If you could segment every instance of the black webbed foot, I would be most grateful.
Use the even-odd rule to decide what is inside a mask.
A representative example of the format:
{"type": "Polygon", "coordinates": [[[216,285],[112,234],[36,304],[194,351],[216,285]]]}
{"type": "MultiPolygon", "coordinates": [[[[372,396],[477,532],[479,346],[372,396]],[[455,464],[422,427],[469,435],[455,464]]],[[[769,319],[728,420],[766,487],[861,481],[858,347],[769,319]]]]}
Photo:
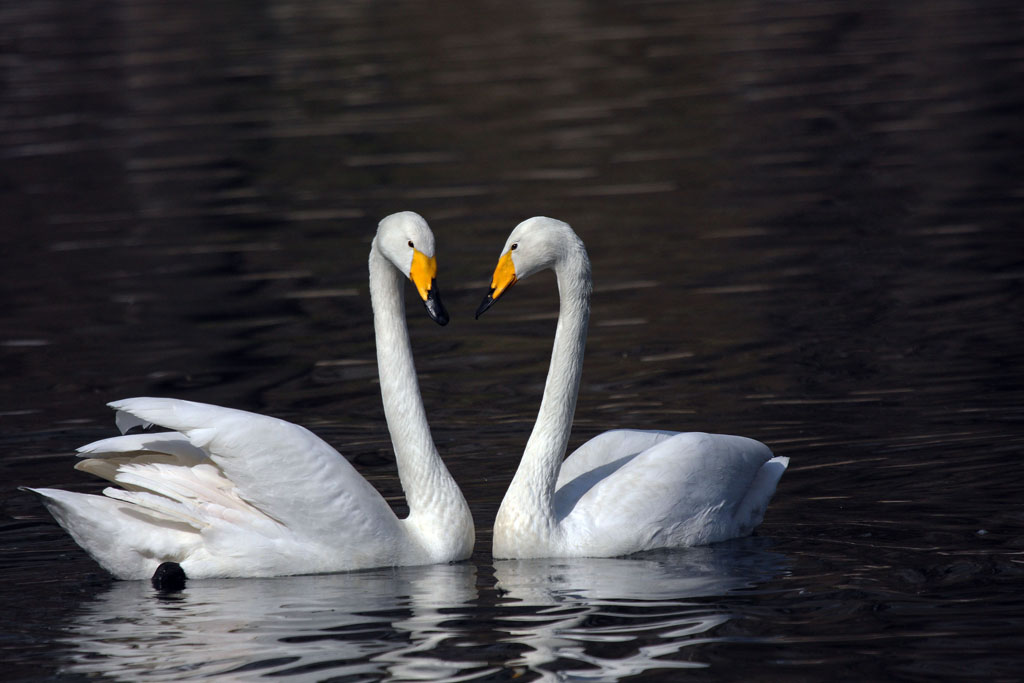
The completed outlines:
{"type": "Polygon", "coordinates": [[[164,562],[157,567],[151,580],[151,582],[154,588],[163,592],[176,592],[184,589],[187,577],[180,564],[173,562],[164,562]]]}

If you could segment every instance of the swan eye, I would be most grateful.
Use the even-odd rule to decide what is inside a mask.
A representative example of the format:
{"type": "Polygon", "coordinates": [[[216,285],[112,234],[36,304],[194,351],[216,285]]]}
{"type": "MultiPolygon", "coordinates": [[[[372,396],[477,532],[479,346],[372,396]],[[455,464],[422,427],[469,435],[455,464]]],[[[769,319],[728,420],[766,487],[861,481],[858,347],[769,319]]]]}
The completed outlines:
{"type": "Polygon", "coordinates": [[[513,251],[517,249],[518,245],[518,243],[513,243],[510,248],[510,251],[513,251]]]}
{"type": "Polygon", "coordinates": [[[410,248],[414,248],[414,244],[412,240],[410,240],[408,241],[408,245],[410,248]]]}

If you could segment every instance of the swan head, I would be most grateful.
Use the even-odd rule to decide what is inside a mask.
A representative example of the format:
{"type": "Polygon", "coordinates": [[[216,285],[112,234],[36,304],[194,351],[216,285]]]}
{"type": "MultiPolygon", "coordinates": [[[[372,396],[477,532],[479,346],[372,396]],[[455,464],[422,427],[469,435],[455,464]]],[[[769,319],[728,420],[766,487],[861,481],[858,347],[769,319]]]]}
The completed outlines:
{"type": "Polygon", "coordinates": [[[582,241],[567,223],[551,218],[539,216],[522,221],[510,234],[504,246],[493,275],[489,291],[476,312],[477,319],[518,281],[548,268],[558,270],[559,265],[572,255],[581,253],[585,255],[585,249],[582,241]]]}
{"type": "Polygon", "coordinates": [[[434,321],[443,326],[449,322],[449,316],[442,302],[436,282],[437,267],[434,236],[427,223],[418,213],[405,211],[389,215],[380,221],[374,243],[382,255],[411,280],[424,303],[428,314],[434,321]]]}

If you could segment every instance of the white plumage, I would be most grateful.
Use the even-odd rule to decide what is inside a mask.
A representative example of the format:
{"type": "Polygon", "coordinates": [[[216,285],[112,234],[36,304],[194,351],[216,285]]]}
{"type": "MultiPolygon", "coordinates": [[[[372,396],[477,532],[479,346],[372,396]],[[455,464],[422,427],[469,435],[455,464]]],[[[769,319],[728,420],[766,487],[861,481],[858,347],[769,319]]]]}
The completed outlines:
{"type": "Polygon", "coordinates": [[[75,467],[115,483],[100,496],[50,489],[35,489],[58,522],[107,570],[122,579],[148,578],[162,561],[178,562],[190,578],[302,574],[342,571],[379,566],[424,564],[464,559],[471,554],[475,531],[467,503],[440,458],[431,437],[417,383],[404,316],[403,282],[407,276],[416,286],[432,318],[444,325],[448,320],[435,286],[434,237],[423,218],[405,211],[382,220],[370,251],[369,267],[382,397],[410,514],[399,520],[381,495],[335,449],[303,427],[272,417],[199,403],[165,398],[137,398],[113,402],[122,432],[135,425],[160,425],[171,432],[133,434],[101,440],[78,449],[86,458],[75,467]]]}
{"type": "Polygon", "coordinates": [[[599,434],[562,461],[569,438],[580,379],[590,306],[591,283],[590,264],[583,243],[565,222],[537,216],[518,225],[505,243],[489,292],[477,312],[478,317],[517,281],[546,268],[555,270],[560,296],[560,310],[550,367],[538,416],[518,469],[500,507],[495,521],[493,549],[495,558],[566,557],[612,557],[656,548],[701,545],[749,534],[762,521],[765,510],[788,463],[788,457],[774,457],[765,444],[740,436],[662,431],[614,430],[599,434]]]}

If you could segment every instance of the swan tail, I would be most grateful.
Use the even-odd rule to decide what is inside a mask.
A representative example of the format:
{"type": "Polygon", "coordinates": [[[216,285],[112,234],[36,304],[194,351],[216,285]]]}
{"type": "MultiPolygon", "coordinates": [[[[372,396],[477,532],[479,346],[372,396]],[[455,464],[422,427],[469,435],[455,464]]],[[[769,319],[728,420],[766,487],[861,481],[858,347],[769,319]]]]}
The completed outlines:
{"type": "Polygon", "coordinates": [[[45,488],[26,488],[22,489],[39,495],[48,510],[60,525],[93,559],[114,576],[121,579],[140,579],[149,578],[161,562],[166,560],[183,561],[200,541],[199,534],[187,524],[176,521],[170,516],[154,515],[137,506],[109,497],[45,488]]]}
{"type": "Polygon", "coordinates": [[[776,489],[778,483],[788,466],[790,458],[782,456],[776,456],[771,458],[760,467],[749,489],[736,508],[734,518],[739,526],[741,535],[748,534],[762,522],[767,507],[776,489]]]}
{"type": "Polygon", "coordinates": [[[184,562],[218,538],[230,538],[239,531],[254,532],[270,543],[282,536],[281,526],[241,498],[232,483],[204,451],[196,447],[182,433],[166,432],[153,434],[134,434],[106,439],[82,446],[77,452],[85,458],[76,464],[76,468],[116,484],[105,489],[102,496],[51,489],[28,489],[41,496],[46,507],[62,527],[102,566],[118,578],[127,579],[148,578],[162,561],[184,562]]]}

